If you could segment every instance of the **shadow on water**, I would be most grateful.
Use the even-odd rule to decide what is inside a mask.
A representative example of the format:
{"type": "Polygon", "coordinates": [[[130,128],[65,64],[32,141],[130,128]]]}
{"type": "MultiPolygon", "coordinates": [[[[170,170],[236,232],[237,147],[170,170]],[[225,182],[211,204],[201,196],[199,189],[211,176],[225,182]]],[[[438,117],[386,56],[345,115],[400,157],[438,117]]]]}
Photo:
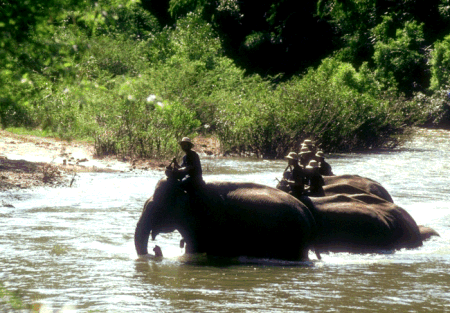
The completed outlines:
{"type": "Polygon", "coordinates": [[[231,257],[209,256],[205,254],[185,254],[175,258],[170,259],[156,258],[152,256],[139,258],[136,262],[136,269],[143,268],[147,268],[147,266],[143,266],[142,263],[151,264],[149,263],[162,264],[165,262],[171,262],[180,263],[184,265],[191,266],[207,267],[224,268],[238,266],[256,266],[263,267],[267,266],[274,267],[312,267],[315,265],[315,261],[290,261],[275,259],[253,258],[243,256],[239,257],[231,257]]]}

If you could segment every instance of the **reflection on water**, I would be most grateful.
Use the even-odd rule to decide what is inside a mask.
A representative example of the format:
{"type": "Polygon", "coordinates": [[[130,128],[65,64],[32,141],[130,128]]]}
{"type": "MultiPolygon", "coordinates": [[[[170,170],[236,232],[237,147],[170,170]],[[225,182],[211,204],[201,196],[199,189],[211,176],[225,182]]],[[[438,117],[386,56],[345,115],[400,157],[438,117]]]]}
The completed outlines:
{"type": "MultiPolygon", "coordinates": [[[[372,153],[332,155],[328,158],[336,174],[356,173],[379,181],[388,189],[397,204],[406,209],[419,223],[435,228],[442,236],[433,239],[418,249],[378,255],[324,254],[322,261],[317,261],[311,252],[309,264],[293,264],[272,260],[235,259],[231,260],[207,260],[200,255],[195,259],[186,259],[178,245],[180,238],[178,233],[160,235],[155,242],[149,242],[149,249],[158,243],[164,254],[163,260],[148,260],[136,257],[133,240],[135,226],[145,201],[152,193],[161,173],[95,174],[81,174],[74,188],[25,190],[0,194],[1,199],[15,207],[0,207],[0,281],[12,290],[21,290],[28,301],[44,303],[55,308],[72,305],[80,312],[96,311],[101,312],[170,312],[174,311],[193,312],[221,311],[232,312],[255,311],[269,312],[278,311],[338,311],[441,312],[450,310],[449,266],[450,262],[449,198],[450,180],[449,176],[450,132],[421,130],[420,136],[397,150],[372,153]]],[[[285,166],[285,161],[204,159],[205,180],[249,181],[275,186],[285,166]]]]}

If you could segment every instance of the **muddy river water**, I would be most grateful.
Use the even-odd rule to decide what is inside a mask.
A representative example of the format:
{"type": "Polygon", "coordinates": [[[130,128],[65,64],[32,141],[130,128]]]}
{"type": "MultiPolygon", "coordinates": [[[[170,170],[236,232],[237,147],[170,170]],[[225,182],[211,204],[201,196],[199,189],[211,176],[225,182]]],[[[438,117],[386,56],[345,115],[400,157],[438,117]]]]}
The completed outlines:
{"type": "MultiPolygon", "coordinates": [[[[0,282],[10,290],[19,290],[28,303],[42,303],[55,310],[65,307],[77,312],[366,312],[443,312],[450,310],[450,132],[435,130],[420,130],[413,140],[398,149],[373,153],[331,155],[328,159],[336,174],[357,174],[377,180],[389,191],[396,203],[408,211],[418,223],[434,228],[441,236],[429,240],[419,249],[398,251],[394,253],[359,255],[340,253],[323,254],[320,262],[310,252],[310,263],[292,263],[270,260],[251,260],[241,259],[241,263],[217,264],[187,261],[179,247],[180,234],[176,233],[160,235],[155,242],[149,242],[149,251],[156,244],[161,246],[165,258],[161,260],[137,259],[133,241],[134,229],[145,201],[153,192],[156,182],[163,176],[160,172],[80,174],[72,188],[24,190],[0,193],[0,199],[15,207],[0,207],[0,282]]],[[[206,181],[218,180],[259,182],[274,187],[285,166],[285,161],[275,161],[202,158],[206,181]]]]}

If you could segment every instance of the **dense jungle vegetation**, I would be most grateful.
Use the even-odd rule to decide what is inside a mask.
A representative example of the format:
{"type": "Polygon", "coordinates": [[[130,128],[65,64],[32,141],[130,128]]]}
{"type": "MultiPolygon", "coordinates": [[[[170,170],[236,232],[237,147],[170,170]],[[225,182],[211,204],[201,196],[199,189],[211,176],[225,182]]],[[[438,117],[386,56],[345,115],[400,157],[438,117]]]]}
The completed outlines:
{"type": "Polygon", "coordinates": [[[297,1],[236,0],[0,0],[0,121],[3,128],[21,127],[42,129],[45,133],[66,138],[83,138],[94,141],[98,154],[118,154],[155,158],[171,157],[177,149],[177,140],[184,136],[213,135],[219,138],[225,150],[262,156],[283,156],[289,150],[296,150],[303,139],[313,137],[326,152],[396,146],[412,125],[434,124],[439,126],[449,121],[450,93],[450,0],[315,0],[302,3],[297,1]]]}

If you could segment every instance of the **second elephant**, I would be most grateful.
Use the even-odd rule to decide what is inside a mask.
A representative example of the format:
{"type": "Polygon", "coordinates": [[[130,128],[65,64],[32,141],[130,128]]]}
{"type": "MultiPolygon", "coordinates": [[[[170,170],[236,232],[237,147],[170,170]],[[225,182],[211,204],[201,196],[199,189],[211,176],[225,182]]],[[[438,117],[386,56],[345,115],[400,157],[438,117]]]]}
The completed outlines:
{"type": "Polygon", "coordinates": [[[318,228],[318,233],[314,245],[317,252],[337,252],[368,253],[379,252],[383,250],[395,250],[403,248],[416,248],[422,246],[422,236],[419,227],[411,216],[402,208],[392,203],[373,195],[368,194],[346,195],[342,194],[317,198],[310,198],[309,204],[307,199],[303,199],[305,204],[309,206],[315,217],[318,228]]]}
{"type": "Polygon", "coordinates": [[[387,190],[379,183],[369,178],[358,176],[360,175],[340,175],[338,176],[324,176],[325,186],[323,187],[326,196],[341,194],[363,194],[363,193],[375,195],[389,202],[394,202],[391,196],[387,190]]]}

